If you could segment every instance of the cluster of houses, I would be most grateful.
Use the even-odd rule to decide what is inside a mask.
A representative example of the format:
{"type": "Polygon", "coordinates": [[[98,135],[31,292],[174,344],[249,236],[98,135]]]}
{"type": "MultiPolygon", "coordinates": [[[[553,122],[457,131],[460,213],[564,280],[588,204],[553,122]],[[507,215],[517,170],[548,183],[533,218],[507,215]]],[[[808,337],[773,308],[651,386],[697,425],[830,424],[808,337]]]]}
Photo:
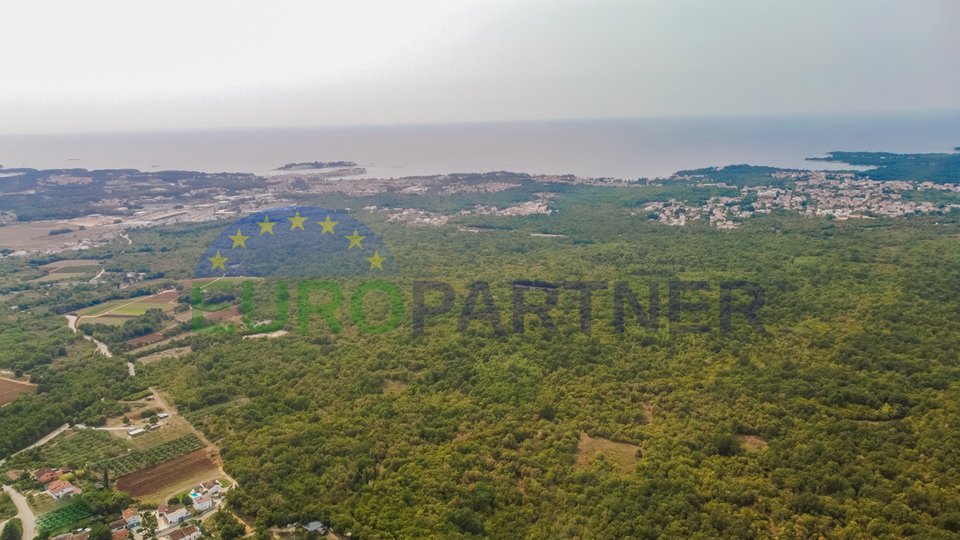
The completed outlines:
{"type": "Polygon", "coordinates": [[[61,477],[72,472],[70,469],[62,467],[55,469],[42,468],[34,472],[33,477],[37,482],[44,485],[44,489],[53,499],[59,500],[79,494],[83,491],[61,477]]]}
{"type": "MultiPolygon", "coordinates": [[[[910,191],[939,190],[960,193],[960,186],[951,184],[935,184],[931,182],[877,181],[857,177],[851,173],[833,172],[790,171],[773,173],[770,185],[750,186],[741,187],[739,195],[710,197],[703,205],[672,199],[648,202],[636,213],[665,224],[681,226],[692,220],[706,219],[714,227],[722,229],[736,228],[745,220],[757,214],[767,214],[777,210],[785,210],[807,215],[828,216],[841,220],[853,218],[888,217],[900,217],[918,214],[927,214],[959,207],[953,204],[943,208],[933,203],[911,200],[903,194],[910,191]],[[783,180],[791,181],[788,185],[780,185],[783,180]]],[[[733,188],[725,183],[699,183],[703,187],[733,188]]]]}
{"type": "MultiPolygon", "coordinates": [[[[194,510],[198,513],[205,512],[215,507],[222,496],[223,488],[219,481],[215,480],[200,483],[190,494],[194,510]]],[[[183,504],[173,504],[171,505],[160,505],[157,510],[157,519],[161,529],[180,523],[188,519],[192,515],[183,504]]]]}
{"type": "MultiPolygon", "coordinates": [[[[199,514],[214,508],[222,500],[223,486],[218,480],[211,480],[199,484],[190,494],[194,510],[199,514]]],[[[127,540],[133,531],[143,526],[142,514],[137,507],[133,506],[123,510],[120,518],[108,524],[113,540],[127,540]]],[[[157,523],[162,532],[185,522],[193,516],[189,509],[182,504],[159,505],[156,511],[157,523]]],[[[158,537],[158,540],[198,540],[203,533],[193,524],[173,529],[158,537]]],[[[59,482],[69,483],[58,478],[66,472],[62,469],[42,469],[33,474],[36,480],[49,480],[51,484],[59,482]]],[[[51,538],[53,540],[89,540],[89,528],[51,538]]],[[[74,488],[78,494],[78,489],[74,488]]]]}

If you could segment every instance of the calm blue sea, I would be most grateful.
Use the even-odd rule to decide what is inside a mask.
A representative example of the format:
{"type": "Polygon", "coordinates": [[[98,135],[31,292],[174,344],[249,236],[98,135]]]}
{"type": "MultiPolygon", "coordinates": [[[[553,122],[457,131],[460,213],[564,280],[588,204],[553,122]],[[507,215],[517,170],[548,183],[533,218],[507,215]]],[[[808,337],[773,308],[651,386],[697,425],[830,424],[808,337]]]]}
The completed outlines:
{"type": "Polygon", "coordinates": [[[496,170],[618,178],[663,177],[681,169],[740,163],[824,169],[825,164],[804,161],[805,157],[821,156],[830,150],[914,152],[946,152],[960,145],[960,113],[926,114],[909,115],[758,118],[676,118],[425,125],[369,126],[112,134],[0,136],[0,164],[9,167],[53,168],[57,167],[167,169],[265,173],[287,162],[349,160],[368,168],[368,176],[385,177],[496,170]]]}

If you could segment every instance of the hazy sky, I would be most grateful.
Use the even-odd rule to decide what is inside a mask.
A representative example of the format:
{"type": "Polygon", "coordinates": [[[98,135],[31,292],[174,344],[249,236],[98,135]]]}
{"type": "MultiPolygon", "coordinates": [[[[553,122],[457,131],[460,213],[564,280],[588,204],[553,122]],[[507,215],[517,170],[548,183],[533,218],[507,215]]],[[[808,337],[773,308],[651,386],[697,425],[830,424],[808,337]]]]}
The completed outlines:
{"type": "Polygon", "coordinates": [[[182,1],[37,1],[0,4],[0,133],[106,131],[271,126],[696,115],[787,114],[960,110],[960,2],[953,0],[381,0],[319,1],[310,2],[182,1]]]}

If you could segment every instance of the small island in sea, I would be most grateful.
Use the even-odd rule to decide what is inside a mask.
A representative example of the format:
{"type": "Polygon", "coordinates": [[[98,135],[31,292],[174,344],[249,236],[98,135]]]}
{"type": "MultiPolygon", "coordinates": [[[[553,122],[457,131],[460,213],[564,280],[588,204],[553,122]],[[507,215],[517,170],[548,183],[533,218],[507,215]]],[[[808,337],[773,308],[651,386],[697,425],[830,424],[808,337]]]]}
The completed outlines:
{"type": "Polygon", "coordinates": [[[320,161],[315,161],[311,162],[298,162],[288,163],[276,169],[281,171],[302,170],[337,168],[343,168],[356,167],[358,163],[351,161],[332,161],[328,162],[320,161]]]}

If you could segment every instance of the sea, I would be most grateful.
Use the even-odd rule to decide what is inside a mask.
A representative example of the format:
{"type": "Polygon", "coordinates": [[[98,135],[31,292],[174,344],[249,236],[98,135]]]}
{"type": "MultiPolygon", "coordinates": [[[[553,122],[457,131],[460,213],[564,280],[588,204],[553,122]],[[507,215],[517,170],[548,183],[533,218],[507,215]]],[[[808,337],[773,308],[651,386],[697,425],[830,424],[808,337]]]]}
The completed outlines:
{"type": "Polygon", "coordinates": [[[302,128],[0,136],[0,164],[6,167],[167,170],[277,174],[276,168],[289,162],[354,161],[368,171],[363,177],[386,178],[468,172],[509,171],[536,174],[572,174],[584,177],[629,179],[666,177],[679,170],[744,163],[820,170],[850,167],[805,160],[832,151],[949,152],[960,145],[960,112],[915,114],[757,117],[654,118],[441,124],[336,126],[302,128]]]}

